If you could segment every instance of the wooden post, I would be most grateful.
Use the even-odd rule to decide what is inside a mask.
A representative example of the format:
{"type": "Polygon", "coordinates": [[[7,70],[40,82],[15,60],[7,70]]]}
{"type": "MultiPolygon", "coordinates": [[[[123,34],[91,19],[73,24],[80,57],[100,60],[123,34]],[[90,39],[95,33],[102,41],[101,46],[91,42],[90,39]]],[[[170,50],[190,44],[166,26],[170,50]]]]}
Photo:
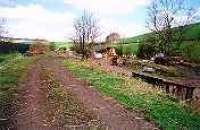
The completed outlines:
{"type": "Polygon", "coordinates": [[[9,124],[9,120],[7,119],[2,119],[4,118],[1,119],[0,117],[0,130],[4,130],[8,129],[9,124]]]}
{"type": "Polygon", "coordinates": [[[172,95],[175,96],[176,88],[176,86],[173,86],[172,91],[172,95]]]}
{"type": "Polygon", "coordinates": [[[191,99],[193,96],[193,94],[194,88],[188,88],[190,87],[186,88],[186,93],[185,97],[186,101],[187,99],[191,99]]]}
{"type": "Polygon", "coordinates": [[[170,92],[169,89],[169,85],[166,85],[166,93],[168,94],[170,92]]]}

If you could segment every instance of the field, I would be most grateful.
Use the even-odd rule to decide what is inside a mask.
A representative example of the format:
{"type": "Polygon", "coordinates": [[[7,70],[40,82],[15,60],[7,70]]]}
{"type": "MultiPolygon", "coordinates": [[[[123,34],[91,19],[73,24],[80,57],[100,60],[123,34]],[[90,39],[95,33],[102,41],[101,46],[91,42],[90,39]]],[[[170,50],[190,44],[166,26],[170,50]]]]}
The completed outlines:
{"type": "Polygon", "coordinates": [[[113,46],[116,50],[117,54],[121,56],[124,55],[137,55],[139,47],[139,44],[137,43],[130,43],[128,44],[123,44],[111,45],[112,48],[113,46]]]}
{"type": "Polygon", "coordinates": [[[63,42],[52,42],[51,44],[55,50],[59,50],[68,49],[72,46],[72,43],[69,43],[65,42],[67,43],[63,42]]]}

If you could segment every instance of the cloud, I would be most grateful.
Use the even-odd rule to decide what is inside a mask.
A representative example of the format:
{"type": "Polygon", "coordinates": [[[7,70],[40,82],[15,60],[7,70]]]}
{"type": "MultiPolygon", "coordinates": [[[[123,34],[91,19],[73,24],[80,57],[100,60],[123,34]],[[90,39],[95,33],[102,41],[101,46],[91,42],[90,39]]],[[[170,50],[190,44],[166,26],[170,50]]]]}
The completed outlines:
{"type": "MultiPolygon", "coordinates": [[[[41,5],[37,4],[33,4],[29,5],[17,5],[14,7],[0,7],[0,17],[7,17],[7,26],[10,36],[25,38],[23,37],[32,38],[41,38],[51,40],[60,40],[58,41],[68,40],[73,34],[73,24],[74,20],[79,15],[81,11],[68,10],[62,11],[64,12],[53,11],[45,8],[41,5]]],[[[134,10],[135,7],[129,6],[129,4],[140,5],[142,6],[146,4],[145,2],[146,0],[135,1],[135,4],[133,4],[134,0],[132,1],[126,0],[122,3],[118,0],[114,2],[115,0],[108,0],[108,4],[111,4],[113,1],[115,4],[111,7],[123,6],[127,6],[122,9],[118,10],[113,10],[108,8],[108,5],[104,9],[102,4],[107,2],[103,0],[100,2],[98,1],[82,0],[87,2],[91,2],[89,6],[96,4],[100,4],[98,8],[104,10],[104,13],[109,12],[107,13],[112,13],[112,12],[116,14],[116,16],[98,15],[97,13],[96,15],[100,25],[102,34],[100,38],[102,40],[104,40],[106,35],[112,32],[116,32],[120,33],[123,37],[132,36],[136,35],[141,34],[147,31],[142,23],[138,23],[133,20],[128,20],[128,18],[124,17],[126,22],[122,21],[120,14],[118,17],[117,13],[124,14],[129,12],[124,9],[131,8],[127,10],[134,10]]],[[[77,0],[67,0],[68,4],[73,4],[77,2],[77,0]]],[[[80,1],[80,6],[83,8],[81,4],[85,3],[80,1]]]]}
{"type": "Polygon", "coordinates": [[[76,16],[72,14],[67,12],[57,13],[59,12],[53,12],[46,9],[40,5],[31,5],[25,6],[17,5],[16,7],[12,8],[8,7],[0,8],[0,17],[6,17],[8,22],[7,24],[8,28],[9,34],[15,37],[19,37],[38,38],[42,38],[52,40],[66,40],[72,31],[73,20],[76,16]]]}
{"type": "Polygon", "coordinates": [[[145,7],[149,5],[151,1],[152,0],[64,0],[64,1],[66,5],[79,10],[79,11],[88,10],[91,12],[93,12],[99,21],[102,33],[102,35],[99,39],[104,40],[105,38],[109,33],[116,32],[120,33],[123,37],[127,37],[142,34],[148,31],[143,24],[144,23],[138,23],[133,21],[133,20],[129,19],[129,14],[131,15],[135,12],[141,7],[145,7]],[[126,22],[123,21],[128,21],[126,22]]]}
{"type": "Polygon", "coordinates": [[[102,31],[102,37],[104,39],[101,40],[104,40],[105,37],[109,34],[113,32],[117,32],[118,33],[123,37],[130,37],[138,35],[145,33],[149,31],[143,24],[132,21],[126,22],[119,21],[113,20],[111,17],[110,19],[106,18],[102,18],[100,22],[100,26],[101,26],[103,30],[102,31]]]}
{"type": "Polygon", "coordinates": [[[89,10],[96,13],[103,14],[115,15],[115,14],[119,15],[120,14],[125,14],[129,13],[133,11],[138,7],[145,6],[149,4],[151,0],[64,0],[65,4],[66,4],[73,7],[83,10],[89,10]]]}

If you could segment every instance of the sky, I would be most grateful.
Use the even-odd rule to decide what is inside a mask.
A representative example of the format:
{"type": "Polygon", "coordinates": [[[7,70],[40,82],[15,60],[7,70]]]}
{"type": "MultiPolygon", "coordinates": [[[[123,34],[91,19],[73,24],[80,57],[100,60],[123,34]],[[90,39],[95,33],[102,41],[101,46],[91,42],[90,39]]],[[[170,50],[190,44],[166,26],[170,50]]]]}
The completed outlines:
{"type": "MultiPolygon", "coordinates": [[[[73,26],[74,20],[82,14],[84,10],[88,10],[94,14],[98,21],[98,23],[101,29],[101,35],[100,40],[104,40],[105,36],[113,32],[117,32],[123,37],[127,37],[134,36],[148,32],[145,22],[147,17],[147,8],[150,4],[150,0],[0,0],[0,17],[6,17],[7,20],[6,27],[9,33],[8,34],[9,36],[23,38],[38,38],[45,39],[53,41],[66,41],[70,39],[73,34],[73,26]]],[[[190,4],[200,9],[200,0],[190,0],[190,4]]]]}

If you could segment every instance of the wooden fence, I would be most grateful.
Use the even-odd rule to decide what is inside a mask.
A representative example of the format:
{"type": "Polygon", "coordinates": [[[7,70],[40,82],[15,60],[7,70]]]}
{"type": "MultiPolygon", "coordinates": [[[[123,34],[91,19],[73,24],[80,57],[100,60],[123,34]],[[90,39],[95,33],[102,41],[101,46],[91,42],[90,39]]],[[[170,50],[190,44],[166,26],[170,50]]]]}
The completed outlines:
{"type": "Polygon", "coordinates": [[[177,82],[170,80],[165,79],[153,76],[148,75],[144,73],[142,73],[132,72],[132,76],[138,78],[140,78],[151,84],[153,84],[163,89],[167,93],[173,95],[182,99],[182,100],[186,100],[191,99],[193,98],[193,94],[195,89],[199,89],[200,88],[200,84],[199,86],[188,85],[180,82],[177,82]]]}

